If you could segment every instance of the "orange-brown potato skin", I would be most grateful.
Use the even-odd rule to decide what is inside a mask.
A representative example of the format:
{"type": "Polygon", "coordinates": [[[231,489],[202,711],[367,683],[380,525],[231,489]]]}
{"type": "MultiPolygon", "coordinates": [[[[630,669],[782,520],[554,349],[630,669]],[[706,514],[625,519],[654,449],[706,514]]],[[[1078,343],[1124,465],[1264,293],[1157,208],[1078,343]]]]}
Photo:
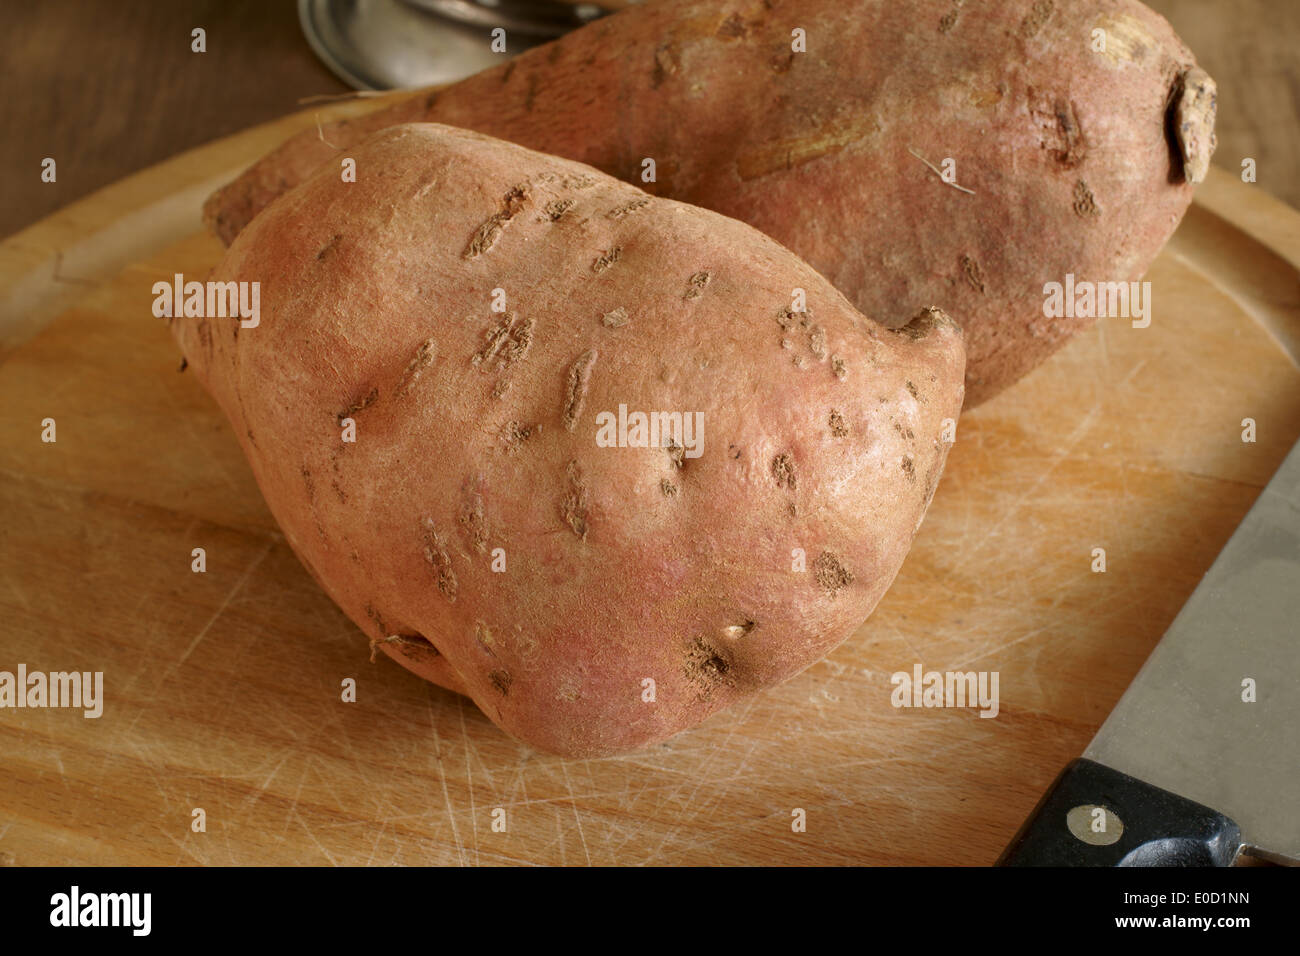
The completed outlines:
{"type": "MultiPolygon", "coordinates": [[[[967,337],[967,406],[987,399],[1032,369],[1093,319],[1044,317],[1044,285],[1071,273],[1088,281],[1128,281],[1141,276],[1178,223],[1192,196],[1171,118],[1193,58],[1163,18],[1133,0],[1023,0],[961,5],[949,0],[725,0],[661,0],[608,18],[438,92],[425,93],[374,116],[304,133],[265,159],[208,203],[207,221],[227,241],[273,197],[342,148],[381,126],[418,119],[461,126],[586,163],[663,195],[715,210],[752,224],[807,260],[868,316],[895,327],[926,306],[939,305],[962,324],[967,337]],[[805,31],[807,52],[792,53],[792,30],[805,31]],[[936,170],[951,158],[956,186],[942,181],[936,170]],[[642,183],[644,159],[656,160],[656,182],[642,183]]],[[[1213,92],[1197,150],[1193,169],[1202,170],[1213,147],[1213,92]]]]}
{"type": "Polygon", "coordinates": [[[938,480],[962,399],[964,356],[959,328],[940,313],[925,314],[898,332],[869,321],[809,266],[756,229],[708,211],[649,195],[587,167],[446,126],[408,125],[387,129],[352,149],[359,178],[348,184],[328,165],[277,201],[240,233],[211,279],[261,282],[261,324],[244,330],[228,319],[175,318],[171,325],[190,366],[224,409],[286,538],[322,586],[382,649],[421,675],[468,695],[505,731],[538,748],[573,756],[609,755],[658,741],[816,662],[867,618],[899,569],[938,480]],[[704,420],[702,455],[690,458],[663,448],[597,447],[597,414],[629,410],[701,412],[704,420]],[[491,355],[491,331],[506,323],[514,333],[491,355]],[[794,289],[806,290],[807,314],[788,312],[794,289]],[[492,312],[493,289],[504,290],[507,313],[492,312]],[[344,420],[355,422],[356,442],[341,440],[344,420]]]}

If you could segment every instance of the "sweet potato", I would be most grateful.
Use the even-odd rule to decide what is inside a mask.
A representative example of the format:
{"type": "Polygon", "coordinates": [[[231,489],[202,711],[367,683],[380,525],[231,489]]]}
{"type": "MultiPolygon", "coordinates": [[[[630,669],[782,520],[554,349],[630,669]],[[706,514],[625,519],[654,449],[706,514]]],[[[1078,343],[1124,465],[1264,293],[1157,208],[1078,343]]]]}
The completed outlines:
{"type": "Polygon", "coordinates": [[[1044,284],[1072,274],[1089,282],[1138,279],[1178,223],[1213,148],[1214,85],[1162,18],[1133,0],[1024,0],[964,5],[954,0],[743,0],[663,0],[610,17],[441,91],[425,93],[381,113],[301,135],[267,157],[208,203],[208,222],[227,241],[271,198],[374,128],[417,119],[462,126],[589,164],[639,185],[647,157],[658,167],[649,191],[723,212],[767,232],[823,273],[864,313],[893,327],[922,307],[937,304],[962,323],[967,335],[967,406],[990,397],[1039,363],[1092,319],[1044,317],[1044,284]],[[792,51],[794,30],[803,30],[807,52],[792,51]],[[953,183],[940,176],[951,159],[953,183]]]}
{"type": "Polygon", "coordinates": [[[355,184],[327,165],[268,208],[236,238],[210,282],[260,282],[260,323],[252,329],[222,318],[177,316],[169,321],[186,359],[224,410],[285,537],[320,584],[381,649],[420,675],[469,696],[507,732],[539,748],[570,755],[597,756],[654,742],[810,665],[847,637],[870,613],[897,573],[938,481],[962,398],[964,356],[959,328],[936,309],[896,332],[869,321],[807,264],[753,228],[711,212],[650,195],[588,167],[454,128],[416,124],[388,128],[354,148],[355,184]],[[635,412],[700,414],[702,444],[664,433],[655,447],[601,445],[602,420],[635,412]]]}

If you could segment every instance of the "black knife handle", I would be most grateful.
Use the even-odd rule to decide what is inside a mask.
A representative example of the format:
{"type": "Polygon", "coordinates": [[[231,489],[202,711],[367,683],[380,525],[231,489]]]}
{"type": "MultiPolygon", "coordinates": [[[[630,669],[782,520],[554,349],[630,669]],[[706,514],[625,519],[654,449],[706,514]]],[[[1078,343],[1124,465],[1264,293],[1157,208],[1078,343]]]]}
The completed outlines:
{"type": "Polygon", "coordinates": [[[997,866],[1231,866],[1241,847],[1240,830],[1232,820],[1216,811],[1082,757],[1072,762],[1057,778],[997,861],[997,866]]]}

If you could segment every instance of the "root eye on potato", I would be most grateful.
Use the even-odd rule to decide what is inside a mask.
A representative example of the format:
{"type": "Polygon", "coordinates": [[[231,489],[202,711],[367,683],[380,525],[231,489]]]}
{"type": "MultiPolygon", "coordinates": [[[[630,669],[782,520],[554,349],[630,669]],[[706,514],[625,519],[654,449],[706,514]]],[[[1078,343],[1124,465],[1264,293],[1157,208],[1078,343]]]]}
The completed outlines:
{"type": "Polygon", "coordinates": [[[262,282],[262,323],[235,338],[233,323],[177,318],[172,328],[194,371],[228,415],[269,505],[303,563],[380,651],[414,672],[472,698],[505,732],[540,748],[568,755],[606,755],[656,742],[810,665],[847,637],[871,613],[903,561],[947,453],[940,431],[963,404],[962,333],[943,313],[926,312],[897,333],[865,318],[809,265],[749,225],[644,192],[581,165],[451,127],[415,123],[383,130],[350,150],[359,167],[386,171],[344,186],[327,166],[267,207],[234,241],[213,279],[262,282]],[[596,416],[622,406],[701,415],[703,444],[686,449],[674,436],[657,447],[598,447],[596,416]],[[794,288],[805,290],[809,312],[785,316],[805,365],[795,369],[773,333],[772,316],[794,288]],[[496,287],[507,289],[512,312],[464,322],[496,287]],[[336,421],[345,409],[356,424],[355,442],[342,445],[336,421]],[[640,695],[646,677],[657,682],[652,702],[640,695]],[[808,555],[807,567],[791,566],[795,549],[808,555]],[[436,199],[418,188],[439,181],[436,199]]]}

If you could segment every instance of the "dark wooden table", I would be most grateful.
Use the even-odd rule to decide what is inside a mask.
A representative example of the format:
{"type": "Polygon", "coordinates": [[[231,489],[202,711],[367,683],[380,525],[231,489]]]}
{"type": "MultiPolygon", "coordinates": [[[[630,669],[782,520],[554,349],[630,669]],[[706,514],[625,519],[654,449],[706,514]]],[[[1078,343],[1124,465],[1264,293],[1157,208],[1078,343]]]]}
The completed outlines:
{"type": "Polygon", "coordinates": [[[104,185],[195,146],[297,110],[303,96],[343,93],[347,89],[313,54],[299,28],[294,0],[42,0],[6,5],[7,30],[0,32],[0,59],[5,95],[0,98],[0,167],[5,179],[4,202],[0,206],[0,235],[8,235],[104,185]],[[40,182],[40,165],[45,156],[57,160],[58,181],[52,185],[40,182]],[[206,31],[206,53],[191,52],[191,31],[198,26],[206,31]]]}

